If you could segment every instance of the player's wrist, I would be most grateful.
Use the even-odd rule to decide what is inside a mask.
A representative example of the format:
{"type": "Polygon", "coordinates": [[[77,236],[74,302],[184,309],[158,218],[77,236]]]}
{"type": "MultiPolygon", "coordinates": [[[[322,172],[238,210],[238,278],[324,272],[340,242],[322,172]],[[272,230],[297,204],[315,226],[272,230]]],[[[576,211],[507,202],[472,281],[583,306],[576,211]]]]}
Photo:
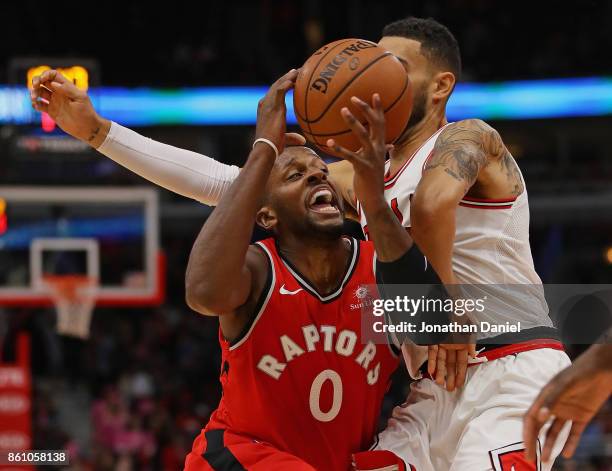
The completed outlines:
{"type": "Polygon", "coordinates": [[[95,115],[91,122],[87,127],[81,139],[83,141],[95,149],[99,148],[106,139],[111,127],[111,121],[103,118],[96,114],[95,115]]]}
{"type": "Polygon", "coordinates": [[[605,343],[593,345],[590,349],[592,352],[592,356],[595,366],[597,370],[607,374],[612,374],[612,345],[605,343]]]}
{"type": "Polygon", "coordinates": [[[250,155],[251,157],[271,159],[272,160],[276,160],[277,156],[277,150],[276,146],[271,145],[267,142],[267,139],[261,141],[258,137],[253,143],[252,148],[250,155]]]}
{"type": "Polygon", "coordinates": [[[372,192],[371,194],[367,194],[365,191],[362,195],[358,195],[359,202],[363,209],[366,214],[367,219],[371,219],[379,215],[385,215],[389,210],[389,205],[385,199],[383,193],[372,192]]]}
{"type": "Polygon", "coordinates": [[[263,137],[257,137],[252,144],[252,148],[254,149],[257,147],[266,147],[272,151],[274,155],[275,159],[279,157],[279,147],[275,144],[273,140],[263,137]]]}

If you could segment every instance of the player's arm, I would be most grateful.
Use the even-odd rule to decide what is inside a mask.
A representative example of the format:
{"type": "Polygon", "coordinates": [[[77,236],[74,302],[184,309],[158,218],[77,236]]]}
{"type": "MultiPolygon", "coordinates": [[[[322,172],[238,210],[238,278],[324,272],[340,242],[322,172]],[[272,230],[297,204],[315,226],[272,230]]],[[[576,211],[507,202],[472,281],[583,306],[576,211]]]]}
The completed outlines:
{"type": "MultiPolygon", "coordinates": [[[[97,114],[86,92],[79,89],[56,70],[48,70],[33,79],[31,95],[32,105],[36,110],[48,113],[65,132],[89,145],[124,167],[157,185],[181,195],[209,205],[216,205],[221,197],[238,175],[239,168],[221,163],[207,156],[161,143],[145,137],[127,128],[103,118],[97,114]]],[[[289,133],[286,137],[287,143],[301,145],[306,141],[299,134],[289,133]]]]}
{"type": "Polygon", "coordinates": [[[604,343],[593,345],[575,360],[572,365],[559,373],[544,387],[525,416],[523,433],[527,458],[534,462],[536,457],[536,441],[543,426],[554,416],[554,419],[547,433],[542,453],[542,460],[547,462],[560,432],[568,421],[572,422],[570,432],[563,449],[562,453],[565,458],[571,458],[587,425],[607,400],[612,392],[612,347],[609,343],[612,339],[612,331],[609,331],[607,339],[601,339],[604,343]]]}
{"type": "MultiPolygon", "coordinates": [[[[261,263],[266,263],[262,256],[257,257],[250,248],[250,241],[257,212],[261,204],[267,181],[276,159],[275,149],[264,141],[255,145],[238,177],[222,198],[217,207],[204,225],[193,246],[186,273],[186,295],[189,306],[204,314],[218,314],[233,313],[248,300],[251,294],[254,273],[261,273],[261,263]]],[[[293,70],[276,81],[259,104],[256,133],[256,138],[266,138],[274,144],[280,153],[283,149],[286,114],[284,98],[286,93],[294,84],[297,72],[293,70]]]]}
{"type": "Polygon", "coordinates": [[[426,263],[407,231],[403,227],[384,198],[384,173],[385,157],[389,147],[385,143],[385,121],[384,112],[379,95],[374,93],[371,106],[356,97],[351,98],[354,105],[360,107],[367,121],[367,127],[360,123],[347,107],[340,110],[343,118],[353,133],[359,140],[362,146],[360,152],[353,152],[340,146],[331,138],[326,144],[340,154],[353,169],[352,175],[353,181],[352,187],[368,220],[370,234],[375,246],[378,264],[387,272],[382,274],[384,283],[411,283],[418,282],[425,283],[438,282],[437,276],[433,281],[425,272],[426,263]]]}
{"type": "Polygon", "coordinates": [[[481,120],[465,120],[448,125],[441,133],[437,140],[431,155],[424,169],[422,178],[416,190],[411,203],[411,233],[445,284],[455,283],[451,262],[455,235],[456,210],[460,201],[477,182],[480,174],[490,161],[506,149],[498,133],[481,120]]]}
{"type": "Polygon", "coordinates": [[[359,222],[359,217],[356,209],[357,207],[357,198],[353,189],[354,172],[353,165],[349,162],[345,160],[339,160],[328,165],[329,174],[331,179],[335,185],[344,201],[345,217],[349,219],[353,219],[359,222]]]}

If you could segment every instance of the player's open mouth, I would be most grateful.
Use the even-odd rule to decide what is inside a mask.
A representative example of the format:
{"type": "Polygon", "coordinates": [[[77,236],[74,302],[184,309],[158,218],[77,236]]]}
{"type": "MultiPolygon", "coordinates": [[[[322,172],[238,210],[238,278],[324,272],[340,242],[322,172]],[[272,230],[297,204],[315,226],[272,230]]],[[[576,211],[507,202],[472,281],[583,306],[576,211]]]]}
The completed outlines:
{"type": "Polygon", "coordinates": [[[340,213],[340,212],[336,195],[326,186],[318,186],[311,191],[307,200],[309,209],[315,212],[336,215],[340,213]]]}

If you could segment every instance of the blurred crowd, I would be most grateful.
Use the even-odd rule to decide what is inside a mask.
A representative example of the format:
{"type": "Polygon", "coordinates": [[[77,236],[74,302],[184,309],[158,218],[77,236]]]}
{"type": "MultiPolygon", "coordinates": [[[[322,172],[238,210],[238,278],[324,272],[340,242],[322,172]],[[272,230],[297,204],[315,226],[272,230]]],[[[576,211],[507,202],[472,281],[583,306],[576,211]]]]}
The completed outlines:
{"type": "Polygon", "coordinates": [[[202,318],[185,308],[167,306],[162,309],[98,310],[93,319],[90,339],[86,342],[70,338],[56,336],[53,332],[54,313],[24,310],[2,318],[8,325],[6,350],[10,349],[12,334],[17,330],[26,330],[32,334],[34,386],[34,449],[67,449],[71,455],[72,466],[76,469],[119,470],[172,470],[181,469],[192,442],[219,401],[218,369],[220,362],[215,321],[202,318]]]}

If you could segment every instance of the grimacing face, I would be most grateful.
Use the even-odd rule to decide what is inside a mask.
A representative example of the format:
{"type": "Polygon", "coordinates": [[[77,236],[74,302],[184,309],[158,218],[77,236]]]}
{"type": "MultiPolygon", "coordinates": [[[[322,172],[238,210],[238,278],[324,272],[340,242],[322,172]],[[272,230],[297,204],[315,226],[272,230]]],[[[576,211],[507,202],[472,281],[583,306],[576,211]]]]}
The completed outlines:
{"type": "Polygon", "coordinates": [[[331,239],[341,237],[344,217],[342,202],[334,185],[329,181],[327,165],[311,148],[296,146],[286,148],[276,161],[267,183],[265,203],[258,213],[257,220],[259,225],[276,233],[291,233],[301,236],[312,236],[331,239]]]}
{"type": "MultiPolygon", "coordinates": [[[[414,100],[412,113],[407,128],[409,130],[423,119],[427,111],[429,104],[429,87],[432,81],[433,73],[431,65],[427,59],[420,51],[421,47],[421,43],[415,40],[396,36],[384,36],[378,43],[381,47],[393,53],[405,66],[413,88],[414,100]]],[[[401,136],[397,141],[401,141],[401,136]]]]}

